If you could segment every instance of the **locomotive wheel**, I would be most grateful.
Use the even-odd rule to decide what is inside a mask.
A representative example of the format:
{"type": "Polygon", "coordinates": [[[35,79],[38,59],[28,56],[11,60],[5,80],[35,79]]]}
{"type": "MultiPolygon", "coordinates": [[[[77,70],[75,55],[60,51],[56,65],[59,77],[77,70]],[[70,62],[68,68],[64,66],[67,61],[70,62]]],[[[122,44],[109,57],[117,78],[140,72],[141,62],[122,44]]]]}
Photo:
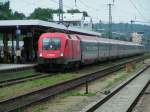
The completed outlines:
{"type": "Polygon", "coordinates": [[[39,65],[35,67],[35,70],[38,72],[42,72],[42,65],[39,65]]]}
{"type": "Polygon", "coordinates": [[[80,63],[78,62],[77,61],[74,65],[74,70],[78,70],[80,67],[80,63]]]}

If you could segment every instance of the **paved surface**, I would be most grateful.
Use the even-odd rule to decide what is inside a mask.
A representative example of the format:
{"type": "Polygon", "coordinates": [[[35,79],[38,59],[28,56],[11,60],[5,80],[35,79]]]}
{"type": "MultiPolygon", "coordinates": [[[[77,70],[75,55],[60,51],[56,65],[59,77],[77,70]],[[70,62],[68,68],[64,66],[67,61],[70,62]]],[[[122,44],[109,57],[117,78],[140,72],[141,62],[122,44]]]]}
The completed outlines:
{"type": "Polygon", "coordinates": [[[149,68],[132,82],[121,90],[118,94],[115,95],[109,100],[105,103],[99,108],[94,112],[126,112],[127,110],[130,106],[141,91],[146,84],[150,79],[150,68],[149,68]]]}
{"type": "Polygon", "coordinates": [[[150,112],[150,84],[149,86],[145,93],[147,93],[143,95],[137,105],[132,112],[150,112]]]}
{"type": "Polygon", "coordinates": [[[150,85],[149,85],[145,92],[146,93],[150,94],[150,85]]]}
{"type": "Polygon", "coordinates": [[[150,85],[146,92],[146,94],[145,94],[143,99],[144,99],[142,104],[143,106],[143,111],[141,112],[150,112],[150,85]]]}
{"type": "Polygon", "coordinates": [[[20,68],[33,66],[36,64],[0,64],[0,71],[5,70],[13,69],[18,68],[20,68]]]}

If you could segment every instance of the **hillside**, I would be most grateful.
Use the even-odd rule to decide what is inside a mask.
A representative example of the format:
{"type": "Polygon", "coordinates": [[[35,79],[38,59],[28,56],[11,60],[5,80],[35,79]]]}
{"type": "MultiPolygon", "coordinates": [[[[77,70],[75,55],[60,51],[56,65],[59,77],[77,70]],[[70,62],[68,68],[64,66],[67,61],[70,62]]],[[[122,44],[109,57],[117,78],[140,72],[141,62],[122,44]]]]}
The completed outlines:
{"type": "MultiPolygon", "coordinates": [[[[127,23],[119,23],[117,24],[112,24],[112,31],[115,32],[119,33],[124,34],[125,37],[130,36],[130,33],[134,31],[135,32],[143,32],[144,33],[144,37],[146,38],[150,38],[150,26],[147,25],[135,24],[132,25],[127,23]]],[[[94,29],[96,30],[101,29],[103,29],[105,33],[106,32],[108,31],[108,24],[102,24],[104,23],[100,24],[98,24],[98,23],[94,25],[94,29]]]]}

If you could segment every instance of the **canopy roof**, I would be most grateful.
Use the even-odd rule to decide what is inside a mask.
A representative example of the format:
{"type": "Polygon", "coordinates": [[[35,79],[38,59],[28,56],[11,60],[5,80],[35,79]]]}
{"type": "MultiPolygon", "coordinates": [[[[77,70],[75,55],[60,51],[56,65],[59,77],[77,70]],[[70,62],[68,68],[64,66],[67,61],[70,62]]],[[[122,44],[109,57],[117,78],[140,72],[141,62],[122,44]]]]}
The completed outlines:
{"type": "Polygon", "coordinates": [[[19,29],[24,30],[34,29],[38,29],[44,31],[48,30],[49,29],[55,31],[59,31],[72,33],[76,33],[90,35],[100,36],[102,34],[95,32],[86,30],[73,27],[68,27],[68,29],[65,25],[53,23],[52,22],[48,22],[40,20],[0,20],[0,32],[11,32],[17,29],[17,27],[18,25],[19,29]]]}

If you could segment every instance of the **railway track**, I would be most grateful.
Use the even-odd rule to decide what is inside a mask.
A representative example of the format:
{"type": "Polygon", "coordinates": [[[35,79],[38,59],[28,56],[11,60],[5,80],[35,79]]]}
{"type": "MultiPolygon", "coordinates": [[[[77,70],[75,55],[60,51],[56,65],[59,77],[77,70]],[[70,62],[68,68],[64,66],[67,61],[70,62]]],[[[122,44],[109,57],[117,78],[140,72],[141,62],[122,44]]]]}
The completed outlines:
{"type": "Polygon", "coordinates": [[[29,81],[38,79],[51,76],[56,74],[52,73],[54,74],[44,74],[40,73],[36,73],[34,74],[33,75],[24,77],[12,79],[1,81],[0,82],[0,88],[12,85],[20,83],[29,81]]]}
{"type": "Polygon", "coordinates": [[[149,71],[147,74],[147,78],[145,75],[145,81],[143,85],[139,90],[140,90],[140,92],[135,94],[132,93],[131,95],[130,90],[131,88],[132,92],[136,90],[135,89],[134,87],[139,86],[141,84],[137,85],[132,85],[132,83],[136,83],[137,79],[138,78],[139,78],[139,82],[143,79],[138,77],[142,77],[142,73],[143,73],[150,68],[150,65],[147,66],[129,79],[120,85],[116,88],[110,93],[102,99],[93,103],[89,105],[81,111],[80,112],[111,112],[132,112],[132,110],[135,106],[143,92],[145,91],[148,86],[150,82],[150,78],[148,75],[149,71]],[[129,96],[129,99],[126,98],[129,96]],[[129,88],[129,90],[126,89],[129,88]],[[124,95],[125,93],[126,95],[126,96],[124,95]],[[129,100],[130,98],[131,100],[131,101],[129,100]],[[131,98],[134,97],[133,99],[131,98]],[[125,91],[124,89],[125,87],[125,91]]]}
{"type": "MultiPolygon", "coordinates": [[[[12,85],[20,83],[29,81],[38,79],[51,76],[54,75],[58,74],[56,73],[48,74],[38,73],[34,73],[33,75],[23,77],[15,78],[10,79],[12,78],[9,79],[0,81],[0,88],[12,85]]],[[[29,68],[32,69],[32,68],[33,67],[29,68]]],[[[23,70],[25,69],[20,69],[23,70]]],[[[133,59],[135,59],[134,57],[133,59]]]]}
{"type": "Polygon", "coordinates": [[[17,110],[30,105],[36,102],[38,102],[45,99],[49,97],[51,97],[58,94],[81,85],[87,82],[89,82],[98,78],[105,76],[107,74],[111,74],[109,73],[115,72],[119,70],[124,67],[127,63],[141,60],[141,58],[136,58],[131,60],[115,65],[113,65],[109,67],[107,67],[101,70],[99,70],[93,73],[87,74],[83,76],[70,80],[64,82],[48,87],[43,88],[37,91],[36,91],[26,94],[16,97],[8,99],[1,101],[0,102],[0,112],[4,112],[17,111],[17,110]]]}

